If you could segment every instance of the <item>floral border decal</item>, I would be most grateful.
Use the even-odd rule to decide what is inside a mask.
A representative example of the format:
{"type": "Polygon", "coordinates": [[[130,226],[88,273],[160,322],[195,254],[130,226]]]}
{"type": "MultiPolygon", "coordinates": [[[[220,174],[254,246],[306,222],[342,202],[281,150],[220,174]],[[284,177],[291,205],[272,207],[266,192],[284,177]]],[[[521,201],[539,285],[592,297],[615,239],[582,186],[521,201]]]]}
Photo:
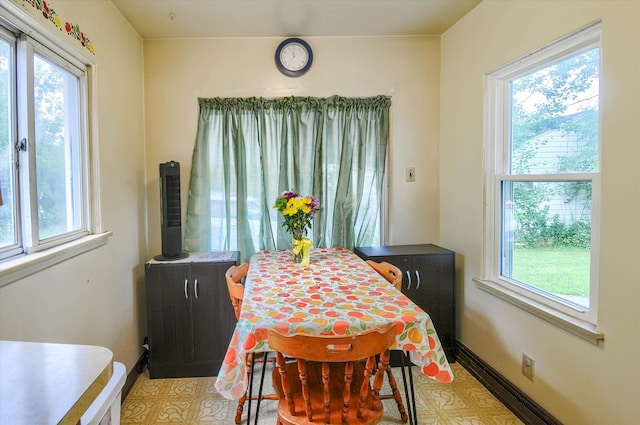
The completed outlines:
{"type": "MultiPolygon", "coordinates": [[[[44,17],[51,22],[61,31],[63,30],[63,26],[59,17],[53,8],[44,0],[22,0],[38,10],[41,11],[44,17]]],[[[68,22],[65,22],[64,29],[68,34],[76,39],[93,54],[95,55],[95,50],[92,43],[80,29],[79,25],[68,22]]]]}

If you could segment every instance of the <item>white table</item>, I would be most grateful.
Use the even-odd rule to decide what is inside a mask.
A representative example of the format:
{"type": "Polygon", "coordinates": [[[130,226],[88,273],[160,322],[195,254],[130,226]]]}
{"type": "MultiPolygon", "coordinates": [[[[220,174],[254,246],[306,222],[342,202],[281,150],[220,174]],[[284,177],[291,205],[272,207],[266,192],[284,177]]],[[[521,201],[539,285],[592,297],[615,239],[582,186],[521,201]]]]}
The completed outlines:
{"type": "Polygon", "coordinates": [[[79,424],[81,417],[109,381],[113,372],[113,354],[108,348],[95,346],[13,341],[0,341],[0,425],[18,425],[79,424]]]}

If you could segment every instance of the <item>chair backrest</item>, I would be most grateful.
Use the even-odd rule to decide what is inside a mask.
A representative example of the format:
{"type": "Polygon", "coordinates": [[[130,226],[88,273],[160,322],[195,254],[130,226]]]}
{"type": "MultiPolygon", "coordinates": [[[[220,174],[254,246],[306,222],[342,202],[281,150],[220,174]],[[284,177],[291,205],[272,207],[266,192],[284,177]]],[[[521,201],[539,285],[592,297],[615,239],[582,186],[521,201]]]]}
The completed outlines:
{"type": "Polygon", "coordinates": [[[397,289],[401,292],[402,286],[402,274],[399,268],[389,263],[384,261],[379,263],[372,260],[365,261],[397,289]]]}
{"type": "MultiPolygon", "coordinates": [[[[375,424],[381,419],[383,410],[379,393],[382,386],[389,359],[389,349],[395,341],[395,324],[391,323],[382,328],[364,331],[360,333],[340,336],[332,335],[288,334],[276,329],[269,329],[268,334],[269,349],[277,351],[276,360],[277,368],[274,372],[274,383],[281,397],[281,404],[286,407],[289,415],[296,416],[296,405],[304,411],[309,422],[322,412],[324,417],[324,423],[375,424]],[[285,356],[289,359],[296,359],[293,363],[285,361],[285,356]],[[376,355],[379,355],[379,363],[376,369],[376,355]],[[372,387],[371,380],[375,368],[375,374],[372,387]]],[[[279,404],[279,416],[283,407],[279,404]]]]}
{"type": "Polygon", "coordinates": [[[225,276],[229,294],[236,318],[237,321],[239,318],[242,305],[242,301],[244,296],[244,287],[242,280],[247,276],[249,265],[248,261],[237,266],[233,265],[226,271],[225,276]]]}

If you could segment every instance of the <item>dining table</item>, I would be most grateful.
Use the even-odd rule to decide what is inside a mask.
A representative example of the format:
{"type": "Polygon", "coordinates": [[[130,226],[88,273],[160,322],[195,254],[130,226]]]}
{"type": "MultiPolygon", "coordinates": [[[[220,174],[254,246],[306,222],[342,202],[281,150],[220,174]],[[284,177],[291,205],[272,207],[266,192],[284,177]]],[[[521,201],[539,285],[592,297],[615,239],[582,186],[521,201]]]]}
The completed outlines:
{"type": "Polygon", "coordinates": [[[380,275],[362,259],[346,248],[312,248],[308,267],[294,262],[291,250],[271,250],[259,251],[250,258],[250,266],[244,283],[245,289],[241,312],[215,383],[216,390],[227,399],[240,399],[248,388],[247,353],[262,353],[270,351],[267,339],[268,329],[278,329],[290,333],[307,333],[321,335],[344,335],[382,327],[390,323],[396,323],[396,339],[392,349],[409,352],[411,360],[424,375],[444,383],[451,382],[454,377],[430,316],[380,275]]]}

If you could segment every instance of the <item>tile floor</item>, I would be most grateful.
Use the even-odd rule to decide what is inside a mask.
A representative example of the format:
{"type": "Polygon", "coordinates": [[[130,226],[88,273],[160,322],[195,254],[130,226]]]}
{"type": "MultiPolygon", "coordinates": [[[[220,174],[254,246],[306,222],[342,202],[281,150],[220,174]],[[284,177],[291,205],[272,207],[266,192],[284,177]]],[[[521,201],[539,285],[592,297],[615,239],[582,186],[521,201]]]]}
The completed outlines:
{"type": "MultiPolygon", "coordinates": [[[[229,424],[233,425],[237,402],[221,397],[214,388],[215,377],[167,379],[150,379],[146,370],[137,380],[121,406],[121,425],[134,424],[142,425],[159,424],[179,424],[198,425],[229,424]]],[[[419,425],[446,424],[456,425],[523,424],[518,418],[505,407],[484,387],[458,363],[452,363],[455,379],[451,384],[442,384],[422,375],[414,368],[414,377],[419,425]]],[[[275,424],[275,402],[267,400],[261,403],[259,425],[275,424]]],[[[402,424],[394,400],[384,401],[385,415],[380,425],[402,424]]],[[[399,369],[396,374],[400,391],[403,392],[399,369]]],[[[252,416],[255,412],[255,402],[252,407],[252,416]]],[[[242,425],[246,424],[246,419],[243,415],[242,425]]]]}

